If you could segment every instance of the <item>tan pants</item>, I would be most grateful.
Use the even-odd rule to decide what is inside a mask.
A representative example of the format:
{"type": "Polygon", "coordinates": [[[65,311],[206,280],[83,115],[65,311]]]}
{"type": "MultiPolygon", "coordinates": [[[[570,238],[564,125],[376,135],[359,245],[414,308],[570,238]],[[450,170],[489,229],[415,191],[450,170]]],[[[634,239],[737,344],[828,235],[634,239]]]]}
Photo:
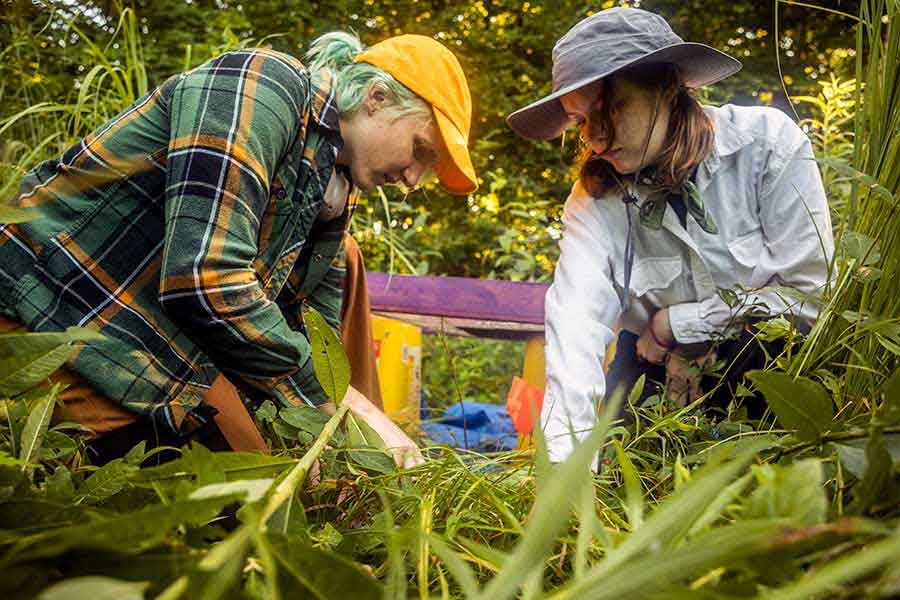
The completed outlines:
{"type": "MultiPolygon", "coordinates": [[[[347,235],[347,277],[344,289],[344,304],[342,312],[342,336],[351,366],[351,384],[367,396],[375,405],[381,406],[381,399],[374,357],[369,309],[369,302],[364,265],[357,244],[347,235]]],[[[68,386],[61,393],[53,416],[54,422],[76,421],[100,435],[135,422],[139,415],[125,409],[99,392],[75,373],[64,367],[51,376],[50,381],[68,386]]],[[[217,409],[214,421],[233,450],[269,452],[268,447],[240,398],[236,388],[225,376],[220,374],[214,381],[203,401],[217,409]]],[[[0,316],[0,333],[26,330],[23,325],[0,316]]]]}

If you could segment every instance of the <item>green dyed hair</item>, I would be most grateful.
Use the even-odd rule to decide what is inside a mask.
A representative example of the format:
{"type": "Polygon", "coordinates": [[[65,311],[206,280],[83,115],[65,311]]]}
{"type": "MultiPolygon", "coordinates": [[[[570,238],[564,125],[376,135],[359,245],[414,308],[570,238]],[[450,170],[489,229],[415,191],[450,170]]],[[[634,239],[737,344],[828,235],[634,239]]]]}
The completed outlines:
{"type": "Polygon", "coordinates": [[[399,116],[410,115],[417,115],[427,122],[433,118],[432,110],[429,104],[382,69],[365,62],[353,62],[354,58],[365,50],[363,43],[355,34],[339,31],[325,34],[314,40],[306,53],[305,60],[314,80],[325,67],[333,72],[333,88],[336,93],[337,108],[341,113],[349,115],[359,110],[363,104],[369,90],[374,86],[377,90],[382,91],[391,103],[390,110],[399,116]]]}

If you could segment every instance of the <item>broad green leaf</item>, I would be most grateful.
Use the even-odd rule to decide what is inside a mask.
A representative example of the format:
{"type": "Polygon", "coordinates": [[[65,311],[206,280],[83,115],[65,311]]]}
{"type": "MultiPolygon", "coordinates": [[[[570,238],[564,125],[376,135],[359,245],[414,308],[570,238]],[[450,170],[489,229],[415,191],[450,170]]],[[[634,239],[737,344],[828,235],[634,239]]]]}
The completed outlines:
{"type": "Polygon", "coordinates": [[[0,204],[0,223],[10,224],[27,222],[41,217],[40,211],[28,210],[15,207],[4,204],[0,204]]]}
{"type": "Polygon", "coordinates": [[[354,448],[369,448],[386,449],[385,442],[377,432],[361,418],[349,412],[346,419],[347,434],[349,445],[354,448]]]}
{"type": "Polygon", "coordinates": [[[881,393],[883,397],[883,402],[878,411],[878,415],[885,425],[895,425],[900,424],[900,368],[890,377],[886,380],[881,389],[881,393]]]}
{"type": "MultiPolygon", "coordinates": [[[[329,419],[328,415],[315,408],[307,406],[299,406],[280,409],[278,416],[286,423],[291,426],[306,432],[315,437],[319,435],[329,419]]],[[[339,429],[332,438],[334,446],[343,446],[345,443],[345,436],[339,429]]]]}
{"type": "Polygon", "coordinates": [[[101,467],[85,479],[84,483],[78,488],[76,496],[73,500],[73,504],[82,504],[95,505],[118,493],[128,485],[128,476],[138,468],[127,463],[122,459],[114,459],[101,467]]]}
{"type": "Polygon", "coordinates": [[[78,443],[71,437],[55,429],[51,426],[45,435],[44,442],[38,456],[40,460],[54,460],[67,458],[75,454],[78,449],[78,443]]]}
{"type": "Polygon", "coordinates": [[[36,600],[144,600],[144,593],[150,584],[146,582],[136,582],[119,580],[101,576],[85,576],[66,580],[53,585],[41,592],[36,600]]]}
{"type": "Polygon", "coordinates": [[[25,356],[49,352],[62,345],[81,342],[98,341],[104,339],[104,336],[91,329],[82,327],[69,327],[65,331],[53,332],[24,332],[0,333],[0,357],[17,356],[25,356]]]}
{"type": "Polygon", "coordinates": [[[395,460],[385,452],[379,449],[352,449],[347,451],[347,455],[356,463],[363,468],[380,473],[385,474],[396,473],[397,467],[395,460]]]}
{"type": "Polygon", "coordinates": [[[169,504],[150,505],[138,511],[127,513],[119,513],[79,524],[63,526],[30,536],[9,548],[0,564],[0,568],[7,568],[11,564],[37,559],[57,556],[74,549],[97,550],[136,554],[161,544],[173,529],[181,524],[200,525],[214,518],[223,507],[237,500],[236,496],[222,496],[208,499],[173,502],[169,504]]]}
{"type": "Polygon", "coordinates": [[[277,415],[277,409],[274,403],[270,400],[265,400],[255,412],[256,421],[268,422],[273,421],[277,415]]]}
{"type": "Polygon", "coordinates": [[[46,397],[37,401],[33,406],[29,414],[20,438],[20,449],[19,458],[26,463],[32,463],[36,462],[46,433],[50,422],[58,393],[60,389],[60,384],[56,384],[50,390],[46,397]]]}
{"type": "Polygon", "coordinates": [[[335,548],[343,541],[344,537],[331,523],[326,523],[322,528],[310,535],[311,539],[315,540],[320,546],[324,546],[327,548],[335,548]]]}
{"type": "MultiPolygon", "coordinates": [[[[258,478],[273,477],[298,463],[295,459],[270,456],[255,452],[210,452],[205,459],[212,463],[210,468],[224,473],[227,481],[258,478]]],[[[134,484],[143,485],[170,482],[186,479],[193,479],[194,474],[191,470],[196,463],[192,458],[183,457],[156,467],[146,467],[130,474],[129,478],[134,484]]],[[[191,451],[187,449],[186,456],[191,451]]]]}
{"type": "Polygon", "coordinates": [[[861,479],[866,470],[867,464],[865,449],[848,444],[832,443],[844,468],[856,478],[861,479]]]}
{"type": "Polygon", "coordinates": [[[211,484],[198,488],[191,493],[188,498],[192,500],[224,496],[243,496],[243,502],[254,502],[262,498],[271,487],[275,479],[269,478],[264,479],[245,479],[224,483],[211,484]]]}
{"type": "Polygon", "coordinates": [[[755,336],[758,339],[769,342],[783,339],[787,339],[793,334],[794,330],[793,324],[781,315],[772,319],[759,322],[754,325],[758,331],[755,336]]]}
{"type": "Polygon", "coordinates": [[[847,162],[836,158],[828,157],[817,157],[816,159],[819,163],[834,169],[838,173],[843,176],[853,180],[857,180],[864,185],[867,189],[876,194],[889,203],[893,203],[894,198],[890,190],[879,184],[877,179],[857,169],[847,162]]]}
{"type": "Polygon", "coordinates": [[[71,499],[75,492],[75,487],[71,477],[71,472],[65,465],[58,465],[55,469],[52,475],[47,478],[44,488],[44,493],[49,500],[53,500],[61,502],[65,502],[71,499]]]}
{"type": "Polygon", "coordinates": [[[821,462],[817,459],[807,459],[788,465],[765,464],[754,468],[758,486],[753,491],[745,504],[746,510],[742,516],[747,519],[762,518],[782,518],[789,519],[791,524],[798,526],[815,526],[825,522],[827,511],[827,501],[824,485],[824,477],[821,462]]]}
{"type": "Polygon", "coordinates": [[[383,586],[379,581],[364,573],[358,566],[339,555],[329,551],[323,550],[294,539],[281,536],[270,535],[269,540],[271,550],[283,573],[281,589],[285,592],[285,598],[304,597],[312,597],[322,600],[341,598],[356,600],[380,600],[383,596],[383,586]]]}
{"type": "MultiPolygon", "coordinates": [[[[81,507],[51,499],[41,499],[37,497],[25,497],[19,496],[8,499],[4,502],[0,511],[0,529],[9,530],[17,535],[19,530],[23,531],[23,537],[40,531],[80,524],[94,517],[97,511],[93,509],[81,507]]],[[[20,471],[15,472],[21,475],[20,471]]]]}
{"type": "Polygon", "coordinates": [[[848,257],[855,259],[857,266],[870,266],[880,261],[881,255],[877,241],[870,237],[860,233],[851,231],[846,231],[841,238],[841,246],[848,257]]]}
{"type": "Polygon", "coordinates": [[[183,575],[170,584],[155,600],[213,600],[231,598],[231,594],[238,586],[246,563],[252,535],[251,527],[245,524],[215,546],[199,561],[188,575],[183,575]]]}
{"type": "Polygon", "coordinates": [[[343,348],[338,337],[320,313],[310,306],[303,314],[304,323],[308,332],[312,351],[312,358],[316,377],[330,400],[337,405],[342,401],[350,382],[350,365],[343,348]]]}
{"type": "Polygon", "coordinates": [[[89,329],[73,327],[63,332],[39,333],[18,333],[0,334],[0,396],[12,397],[18,395],[43,381],[64,364],[74,350],[72,343],[101,339],[100,335],[89,329]]]}
{"type": "Polygon", "coordinates": [[[14,397],[42,382],[63,365],[75,349],[69,344],[64,344],[44,354],[0,359],[0,396],[14,397]]]}
{"type": "Polygon", "coordinates": [[[305,431],[318,437],[330,417],[318,409],[307,406],[296,406],[298,407],[283,408],[277,413],[285,422],[292,426],[305,431]]]}
{"type": "Polygon", "coordinates": [[[794,378],[786,373],[781,372],[756,370],[748,373],[747,377],[759,388],[781,424],[787,428],[796,430],[798,438],[805,441],[815,441],[825,432],[833,428],[834,406],[825,389],[819,383],[804,377],[794,378]]]}
{"type": "Polygon", "coordinates": [[[877,502],[887,490],[891,490],[895,487],[893,476],[893,462],[891,456],[886,448],[880,431],[875,431],[869,438],[866,448],[866,469],[861,480],[853,489],[854,500],[848,508],[850,513],[861,513],[877,502]]]}
{"type": "MultiPolygon", "coordinates": [[[[840,443],[833,443],[843,466],[857,479],[862,479],[868,465],[867,454],[867,446],[869,442],[869,438],[846,440],[840,443]]],[[[900,434],[890,433],[881,436],[884,447],[894,464],[900,463],[900,434]]]]}

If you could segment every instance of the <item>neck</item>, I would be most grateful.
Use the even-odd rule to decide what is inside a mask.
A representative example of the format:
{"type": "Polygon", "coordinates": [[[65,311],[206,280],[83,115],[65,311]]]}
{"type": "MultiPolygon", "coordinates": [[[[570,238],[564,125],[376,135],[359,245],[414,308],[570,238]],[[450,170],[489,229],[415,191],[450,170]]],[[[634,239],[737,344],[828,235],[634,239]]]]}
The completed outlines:
{"type": "Polygon", "coordinates": [[[352,130],[352,123],[343,114],[339,119],[339,133],[343,142],[340,150],[336,158],[336,165],[349,166],[351,151],[348,133],[352,130]]]}

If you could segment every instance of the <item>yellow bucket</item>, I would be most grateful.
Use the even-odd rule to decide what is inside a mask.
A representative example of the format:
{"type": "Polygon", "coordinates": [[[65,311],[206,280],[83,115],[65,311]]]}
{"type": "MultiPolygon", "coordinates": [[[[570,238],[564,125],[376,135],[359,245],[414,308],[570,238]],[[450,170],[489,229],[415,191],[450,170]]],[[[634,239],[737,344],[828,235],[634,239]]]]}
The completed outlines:
{"type": "Polygon", "coordinates": [[[418,425],[420,420],[421,367],[422,351],[422,332],[420,328],[394,319],[372,315],[372,329],[375,348],[376,362],[383,402],[384,412],[396,422],[411,425],[418,425]]]}

